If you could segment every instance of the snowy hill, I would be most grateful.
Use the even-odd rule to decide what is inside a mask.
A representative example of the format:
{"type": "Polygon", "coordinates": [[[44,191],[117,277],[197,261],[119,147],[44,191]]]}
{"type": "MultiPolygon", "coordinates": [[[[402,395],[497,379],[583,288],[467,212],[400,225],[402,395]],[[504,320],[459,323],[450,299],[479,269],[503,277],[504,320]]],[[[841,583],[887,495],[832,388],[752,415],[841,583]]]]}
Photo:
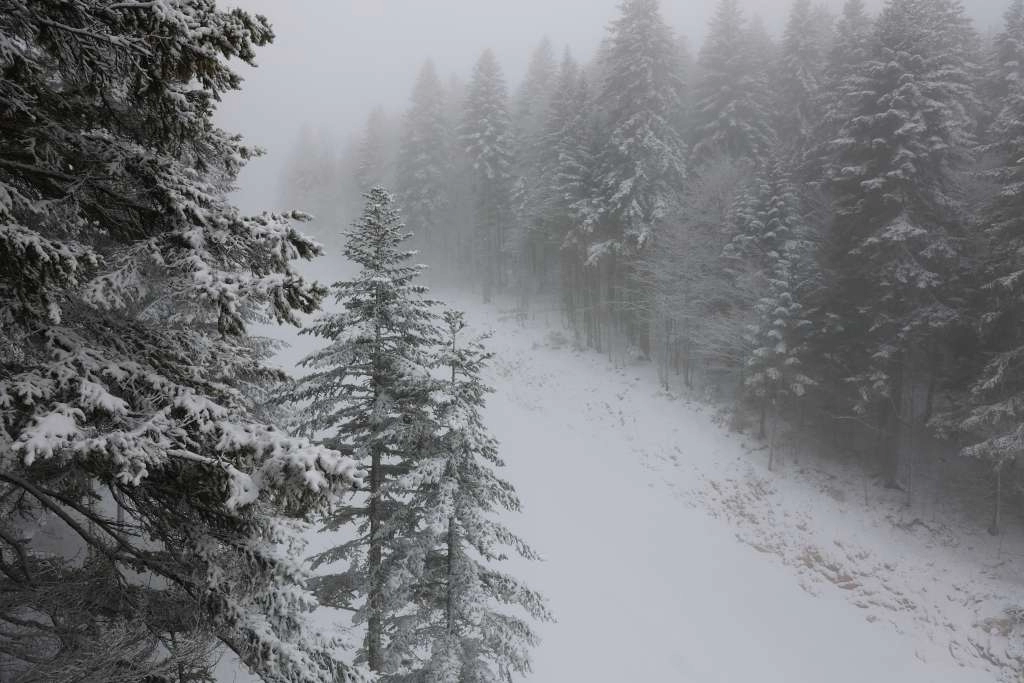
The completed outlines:
{"type": "MultiPolygon", "coordinates": [[[[520,324],[496,307],[484,307],[442,291],[440,297],[466,309],[475,327],[495,331],[489,345],[497,356],[488,378],[498,391],[489,399],[488,424],[500,442],[508,476],[521,495],[524,511],[507,522],[546,557],[543,563],[515,563],[511,571],[547,595],[558,623],[539,625],[544,641],[536,652],[533,680],[541,683],[642,681],[700,683],[758,680],[764,683],[886,683],[1010,681],[1014,654],[1002,612],[1023,590],[1006,559],[1008,551],[982,533],[968,538],[935,518],[902,517],[901,507],[871,489],[868,501],[831,482],[850,473],[814,460],[784,454],[774,473],[767,470],[767,457],[751,440],[722,428],[711,407],[660,390],[653,372],[645,363],[623,367],[597,354],[565,346],[557,318],[520,324]]],[[[316,345],[316,340],[297,336],[279,360],[288,366],[316,345]]],[[[233,683],[251,680],[225,660],[221,680],[233,683]]],[[[325,624],[341,617],[323,615],[325,624]]]]}

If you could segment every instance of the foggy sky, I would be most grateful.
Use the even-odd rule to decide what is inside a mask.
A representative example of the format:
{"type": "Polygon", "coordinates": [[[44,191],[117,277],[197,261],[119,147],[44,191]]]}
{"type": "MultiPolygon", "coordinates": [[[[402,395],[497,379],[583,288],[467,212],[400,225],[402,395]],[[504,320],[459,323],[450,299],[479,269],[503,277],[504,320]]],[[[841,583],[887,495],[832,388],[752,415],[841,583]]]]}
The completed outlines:
{"type": "MultiPolygon", "coordinates": [[[[246,211],[286,208],[277,206],[279,172],[303,124],[331,129],[341,143],[352,132],[361,130],[368,112],[379,103],[394,115],[404,111],[415,76],[425,58],[432,57],[443,80],[453,73],[465,78],[482,50],[492,47],[503,67],[512,90],[524,72],[531,52],[545,35],[552,40],[558,55],[566,44],[580,61],[591,58],[609,23],[616,15],[620,0],[235,0],[229,4],[268,16],[277,36],[274,44],[257,52],[258,69],[240,68],[246,81],[241,92],[226,97],[217,119],[225,129],[242,133],[248,142],[266,148],[269,156],[252,162],[243,174],[238,201],[246,211]]],[[[662,0],[663,13],[676,31],[686,35],[696,51],[714,7],[714,0],[662,0]]],[[[790,0],[745,0],[747,16],[757,13],[775,35],[781,32],[790,0]]],[[[966,0],[965,4],[981,32],[997,27],[1008,0],[966,0]]],[[[875,9],[883,0],[868,0],[875,9]]],[[[838,8],[842,0],[829,3],[838,8]]]]}

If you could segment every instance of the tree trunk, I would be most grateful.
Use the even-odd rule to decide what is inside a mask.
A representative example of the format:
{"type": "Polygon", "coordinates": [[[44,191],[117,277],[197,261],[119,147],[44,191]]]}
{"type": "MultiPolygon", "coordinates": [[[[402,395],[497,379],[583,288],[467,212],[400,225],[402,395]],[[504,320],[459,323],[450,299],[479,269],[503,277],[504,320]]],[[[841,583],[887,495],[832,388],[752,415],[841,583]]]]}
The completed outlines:
{"type": "Polygon", "coordinates": [[[449,636],[454,636],[456,632],[455,600],[453,587],[455,583],[455,555],[457,551],[457,539],[456,522],[454,517],[449,517],[448,523],[447,546],[447,587],[446,598],[446,631],[449,636]]]}
{"type": "Polygon", "coordinates": [[[369,589],[367,598],[368,602],[368,614],[366,644],[369,669],[380,674],[383,669],[382,646],[382,625],[383,591],[381,571],[382,565],[382,540],[380,536],[380,509],[378,497],[381,483],[381,454],[379,448],[374,448],[371,458],[369,516],[370,520],[370,533],[368,559],[369,589]]]}

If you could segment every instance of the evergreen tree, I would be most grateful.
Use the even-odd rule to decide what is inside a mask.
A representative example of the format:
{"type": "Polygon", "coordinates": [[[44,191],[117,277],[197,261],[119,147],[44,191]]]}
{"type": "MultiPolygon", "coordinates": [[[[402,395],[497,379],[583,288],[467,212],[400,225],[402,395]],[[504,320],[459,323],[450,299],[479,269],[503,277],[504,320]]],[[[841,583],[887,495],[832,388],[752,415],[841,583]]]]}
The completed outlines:
{"type": "Polygon", "coordinates": [[[0,91],[5,102],[0,147],[0,598],[4,676],[20,677],[29,669],[36,681],[165,680],[204,675],[206,640],[218,639],[267,680],[319,683],[352,679],[353,671],[333,659],[331,648],[304,621],[316,602],[302,588],[306,575],[295,558],[300,519],[321,510],[357,480],[354,461],[262,423],[254,416],[253,389],[281,377],[264,366],[266,347],[246,334],[253,322],[297,322],[298,313],[315,311],[324,291],[302,279],[292,262],[319,253],[285,216],[242,217],[226,198],[244,162],[256,152],[213,124],[215,103],[242,81],[229,62],[252,63],[255,51],[274,37],[265,19],[238,10],[218,11],[211,2],[187,3],[10,1],[0,10],[0,91]],[[39,546],[42,526],[61,548],[39,546]]]}
{"type": "Polygon", "coordinates": [[[393,196],[378,186],[367,193],[365,211],[348,234],[344,255],[362,268],[356,278],[331,285],[342,311],[325,315],[305,331],[328,340],[328,344],[301,362],[313,371],[298,382],[285,399],[303,405],[300,428],[322,436],[325,444],[351,451],[368,471],[368,498],[336,507],[328,517],[327,530],[355,527],[351,539],[316,556],[314,566],[346,561],[345,571],[318,579],[318,591],[325,605],[356,608],[357,621],[367,623],[366,638],[358,656],[377,674],[394,670],[403,653],[394,651],[389,638],[402,611],[412,577],[392,558],[409,542],[400,531],[410,528],[409,515],[414,513],[388,484],[415,464],[430,433],[430,394],[437,384],[429,378],[429,351],[439,337],[432,301],[425,298],[426,289],[414,282],[423,267],[406,264],[415,252],[401,251],[401,244],[411,237],[400,223],[393,196]]]}
{"type": "Polygon", "coordinates": [[[506,87],[502,73],[493,52],[487,49],[477,62],[467,92],[460,138],[471,168],[475,174],[473,193],[474,217],[474,257],[475,273],[482,286],[484,302],[489,302],[494,290],[504,282],[504,263],[503,249],[512,217],[513,156],[511,123],[508,111],[506,87]]]}
{"type": "MultiPolygon", "coordinates": [[[[971,389],[968,414],[960,425],[970,442],[964,453],[988,461],[998,474],[1016,460],[1024,447],[1024,432],[1021,417],[1024,413],[1024,266],[1021,259],[1024,249],[1024,61],[1019,61],[1024,43],[1024,2],[1015,0],[1006,12],[1004,30],[996,37],[997,67],[993,80],[1004,94],[998,102],[998,115],[989,132],[989,142],[983,148],[997,163],[988,175],[996,183],[997,193],[984,217],[984,233],[989,243],[987,260],[983,272],[982,324],[984,347],[991,357],[975,378],[971,389]]],[[[992,530],[999,533],[999,492],[997,488],[996,510],[992,530]]]]}
{"type": "Polygon", "coordinates": [[[781,50],[777,83],[777,129],[781,140],[790,150],[799,151],[805,147],[820,118],[819,109],[827,55],[831,42],[831,17],[820,7],[812,6],[811,0],[796,0],[791,8],[784,34],[781,50]]]}
{"type": "Polygon", "coordinates": [[[506,247],[515,264],[515,273],[520,311],[525,311],[532,294],[544,277],[542,270],[546,265],[544,257],[545,240],[543,208],[544,196],[547,189],[543,184],[542,168],[544,127],[556,74],[556,65],[550,40],[544,38],[533,54],[525,78],[516,95],[513,120],[515,156],[513,199],[515,224],[508,237],[506,247]]]}
{"type": "Polygon", "coordinates": [[[567,49],[561,64],[545,127],[541,172],[543,192],[541,200],[544,263],[541,267],[545,274],[555,271],[560,282],[564,309],[572,323],[578,323],[577,315],[582,309],[584,265],[586,258],[587,230],[590,202],[595,193],[593,186],[593,170],[592,99],[585,75],[567,49]]]}
{"type": "Polygon", "coordinates": [[[708,34],[699,56],[700,77],[695,85],[692,139],[693,155],[698,164],[722,154],[734,159],[745,158],[761,162],[774,144],[775,134],[771,126],[772,116],[768,86],[764,78],[763,66],[771,56],[755,53],[749,33],[737,0],[719,0],[708,34]]]}
{"type": "Polygon", "coordinates": [[[958,296],[962,222],[957,210],[955,175],[971,143],[973,95],[969,80],[971,35],[959,4],[951,0],[889,0],[875,27],[868,59],[855,68],[850,116],[831,145],[835,153],[829,168],[829,186],[834,200],[832,310],[843,321],[842,356],[848,360],[847,376],[837,385],[848,384],[857,391],[853,401],[858,411],[871,414],[884,438],[882,455],[888,485],[898,485],[900,426],[915,415],[914,407],[906,408],[904,387],[916,377],[935,374],[940,333],[958,323],[955,302],[958,296]]]}
{"type": "Polygon", "coordinates": [[[657,0],[627,0],[621,7],[621,15],[610,27],[609,43],[603,62],[605,73],[598,99],[608,136],[597,157],[598,213],[597,221],[606,227],[609,249],[616,252],[635,252],[649,238],[652,226],[661,217],[677,195],[685,174],[685,147],[675,125],[677,113],[682,107],[681,69],[671,31],[661,16],[657,0]]]}
{"type": "Polygon", "coordinates": [[[495,568],[509,550],[526,559],[540,559],[527,544],[494,518],[501,512],[519,510],[519,502],[512,485],[498,477],[494,469],[502,466],[496,441],[486,432],[481,413],[489,389],[479,376],[492,355],[485,351],[479,340],[459,343],[465,324],[461,313],[449,312],[444,315],[447,331],[447,345],[441,348],[436,364],[446,375],[443,389],[436,394],[436,437],[426,458],[396,484],[399,489],[413,492],[409,503],[429,533],[420,534],[424,569],[414,608],[406,620],[402,640],[419,645],[422,657],[401,680],[497,682],[511,680],[512,674],[527,674],[530,669],[529,651],[538,641],[527,619],[550,620],[543,598],[512,577],[495,568]]]}
{"type": "Polygon", "coordinates": [[[449,140],[450,128],[444,91],[432,62],[428,61],[422,67],[413,92],[411,106],[406,115],[397,164],[397,193],[409,223],[409,228],[418,238],[419,243],[427,246],[432,254],[441,250],[441,233],[444,221],[448,218],[449,185],[453,167],[449,140]]]}
{"type": "Polygon", "coordinates": [[[749,280],[746,286],[759,293],[755,307],[756,321],[749,329],[750,354],[745,363],[745,384],[748,392],[756,398],[760,408],[760,433],[764,436],[769,408],[776,414],[782,401],[803,396],[811,382],[804,370],[805,343],[811,324],[803,304],[803,295],[815,284],[808,230],[803,224],[797,193],[785,170],[777,161],[758,179],[738,215],[738,232],[725,251],[735,276],[749,280]]]}
{"type": "Polygon", "coordinates": [[[361,194],[376,186],[386,184],[389,180],[391,170],[389,157],[390,133],[386,114],[383,107],[376,107],[369,114],[363,134],[358,145],[355,171],[357,185],[361,194]]]}

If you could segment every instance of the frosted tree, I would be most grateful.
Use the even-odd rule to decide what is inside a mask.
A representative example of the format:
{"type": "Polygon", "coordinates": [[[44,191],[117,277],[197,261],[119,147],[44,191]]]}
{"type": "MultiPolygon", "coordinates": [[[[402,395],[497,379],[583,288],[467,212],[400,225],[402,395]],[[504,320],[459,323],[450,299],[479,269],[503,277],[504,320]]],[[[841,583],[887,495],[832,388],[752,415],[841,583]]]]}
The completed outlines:
{"type": "MultiPolygon", "coordinates": [[[[990,353],[990,359],[975,379],[971,388],[968,414],[960,426],[971,442],[964,453],[988,461],[998,475],[1024,452],[1024,431],[1021,418],[1024,413],[1024,329],[1021,324],[1024,307],[1024,273],[1019,256],[1024,246],[1024,60],[1024,2],[1015,0],[1006,12],[1004,28],[995,39],[997,59],[992,81],[1004,95],[998,101],[998,114],[990,129],[984,151],[996,160],[996,167],[987,174],[997,187],[997,193],[984,217],[984,232],[989,243],[987,268],[980,274],[984,277],[982,325],[985,349],[990,353]]],[[[995,509],[991,531],[999,533],[1001,482],[997,480],[995,509]]]]}
{"type": "Polygon", "coordinates": [[[300,428],[321,437],[324,443],[351,452],[367,471],[368,487],[366,499],[334,507],[325,526],[328,530],[350,529],[351,539],[316,556],[313,567],[343,562],[344,570],[318,578],[318,592],[325,605],[355,609],[357,622],[366,624],[366,636],[358,657],[378,674],[393,670],[395,657],[388,637],[396,614],[401,608],[409,578],[390,559],[405,543],[400,530],[408,528],[409,508],[387,484],[413,466],[430,431],[430,395],[435,386],[429,375],[429,350],[439,339],[435,312],[423,286],[414,283],[423,267],[407,264],[414,252],[403,251],[400,245],[412,236],[404,231],[392,196],[379,186],[367,192],[364,212],[348,234],[344,255],[362,268],[356,278],[331,285],[341,311],[323,316],[305,331],[328,341],[327,345],[301,361],[311,372],[300,380],[284,399],[301,405],[300,428]]]}
{"type": "Polygon", "coordinates": [[[866,12],[864,0],[846,0],[836,24],[832,42],[826,56],[823,78],[825,85],[820,95],[818,106],[822,116],[815,132],[815,141],[819,147],[812,151],[816,158],[827,154],[827,146],[839,136],[839,130],[851,117],[851,108],[857,98],[850,96],[858,91],[860,84],[860,68],[869,57],[872,41],[872,19],[866,12]]]}
{"type": "Polygon", "coordinates": [[[505,261],[503,252],[508,228],[512,221],[513,159],[512,145],[513,139],[504,78],[493,52],[489,49],[482,54],[475,67],[467,91],[460,134],[461,143],[475,176],[473,190],[474,258],[475,274],[482,287],[484,301],[489,302],[496,288],[502,285],[505,279],[505,261]]]}
{"type": "Polygon", "coordinates": [[[448,116],[445,94],[432,62],[428,61],[422,67],[413,91],[411,105],[405,117],[401,141],[398,153],[396,189],[411,231],[431,253],[443,251],[443,224],[448,217],[450,188],[450,179],[453,169],[450,145],[451,127],[448,116]]]}
{"type": "Polygon", "coordinates": [[[811,0],[794,0],[785,28],[778,66],[777,87],[777,128],[780,138],[786,146],[795,151],[801,150],[806,146],[821,115],[819,108],[821,103],[826,59],[831,43],[831,18],[827,11],[812,5],[811,0]]]}
{"type": "Polygon", "coordinates": [[[368,116],[364,131],[359,141],[356,153],[355,178],[360,193],[364,193],[376,186],[389,183],[392,170],[390,160],[391,133],[386,112],[382,107],[375,107],[368,116]]]}
{"type": "Polygon", "coordinates": [[[763,67],[770,55],[755,54],[747,27],[737,0],[719,0],[709,27],[709,32],[698,58],[699,77],[695,84],[691,134],[693,157],[700,164],[718,155],[724,155],[734,159],[748,158],[760,163],[774,144],[775,134],[771,124],[773,119],[771,101],[763,67]]]}
{"type": "Polygon", "coordinates": [[[775,423],[782,401],[803,397],[812,381],[805,373],[804,363],[805,345],[812,323],[808,320],[803,301],[807,290],[817,284],[813,275],[812,253],[808,228],[804,226],[796,190],[784,168],[777,161],[761,174],[736,216],[738,232],[725,250],[733,277],[745,280],[743,287],[759,293],[755,305],[756,321],[748,329],[750,353],[744,364],[744,379],[747,392],[755,398],[760,410],[760,434],[766,436],[766,419],[771,411],[775,423]]]}
{"type": "Polygon", "coordinates": [[[622,252],[635,251],[648,239],[653,225],[672,203],[685,176],[685,147],[674,125],[676,115],[682,106],[681,67],[671,31],[661,16],[657,0],[629,0],[621,6],[621,16],[611,24],[607,50],[603,57],[604,79],[597,99],[608,135],[597,156],[600,201],[598,222],[609,226],[609,248],[622,252]]]}
{"type": "Polygon", "coordinates": [[[463,343],[464,319],[461,313],[447,312],[444,317],[447,334],[446,344],[440,348],[436,365],[446,375],[444,386],[436,396],[435,417],[437,424],[429,456],[421,459],[414,469],[396,483],[399,489],[413,492],[409,504],[430,533],[418,537],[428,543],[422,550],[424,570],[415,602],[398,639],[419,646],[420,659],[407,667],[409,674],[395,680],[499,682],[530,671],[530,650],[538,641],[529,620],[550,620],[543,597],[497,567],[508,551],[527,559],[539,559],[535,552],[496,518],[502,513],[520,510],[514,487],[494,472],[502,465],[495,440],[487,431],[481,415],[489,389],[480,376],[492,356],[476,338],[463,343]]]}
{"type": "Polygon", "coordinates": [[[526,75],[514,98],[513,119],[515,168],[514,173],[513,206],[515,214],[515,225],[507,241],[507,248],[515,263],[515,275],[520,309],[525,309],[536,286],[544,277],[542,270],[545,265],[545,240],[543,206],[546,189],[544,184],[542,167],[545,124],[556,76],[557,66],[551,42],[545,37],[533,53],[526,75]]]}
{"type": "Polygon", "coordinates": [[[0,13],[0,87],[6,104],[0,150],[0,597],[0,642],[6,675],[19,677],[30,669],[38,681],[151,680],[205,673],[204,651],[210,638],[227,646],[266,680],[318,683],[354,679],[354,671],[332,657],[332,643],[308,626],[304,617],[317,603],[302,587],[307,576],[295,559],[304,517],[317,513],[359,480],[355,461],[287,434],[256,419],[250,390],[280,376],[263,365],[266,347],[247,335],[250,322],[296,322],[298,313],[316,310],[324,290],[302,279],[293,262],[320,252],[285,215],[242,216],[225,197],[253,150],[213,124],[215,103],[242,80],[228,63],[253,63],[256,49],[273,39],[267,20],[238,10],[219,11],[210,3],[12,1],[0,13]],[[39,546],[42,526],[58,546],[39,546]]]}
{"type": "Polygon", "coordinates": [[[848,363],[843,383],[856,389],[851,399],[857,410],[872,420],[884,437],[882,456],[887,484],[898,486],[900,426],[919,411],[905,401],[904,387],[915,378],[935,376],[939,335],[959,321],[951,299],[957,295],[962,229],[954,188],[955,175],[971,145],[973,94],[969,79],[972,36],[959,4],[951,0],[889,0],[876,24],[868,58],[856,68],[850,115],[830,147],[835,151],[827,174],[836,215],[832,230],[834,269],[831,291],[833,312],[845,322],[842,356],[848,363]]]}

